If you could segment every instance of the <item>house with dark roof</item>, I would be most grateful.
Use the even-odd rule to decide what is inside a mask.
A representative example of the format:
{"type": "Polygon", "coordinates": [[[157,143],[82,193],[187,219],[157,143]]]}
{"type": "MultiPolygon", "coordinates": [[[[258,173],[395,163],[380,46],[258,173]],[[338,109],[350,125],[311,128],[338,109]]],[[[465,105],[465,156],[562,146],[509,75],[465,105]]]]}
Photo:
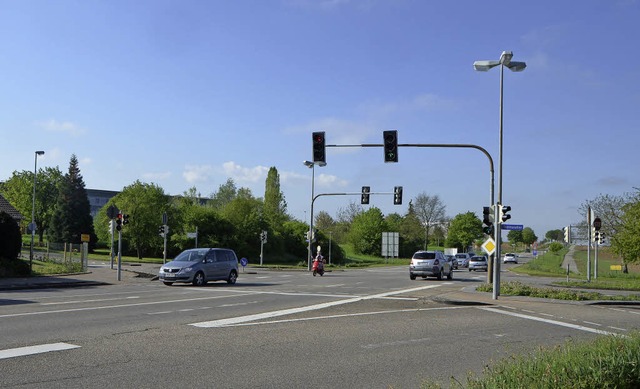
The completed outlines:
{"type": "Polygon", "coordinates": [[[0,194],[0,212],[5,212],[11,216],[18,224],[24,219],[23,215],[16,209],[0,194]]]}

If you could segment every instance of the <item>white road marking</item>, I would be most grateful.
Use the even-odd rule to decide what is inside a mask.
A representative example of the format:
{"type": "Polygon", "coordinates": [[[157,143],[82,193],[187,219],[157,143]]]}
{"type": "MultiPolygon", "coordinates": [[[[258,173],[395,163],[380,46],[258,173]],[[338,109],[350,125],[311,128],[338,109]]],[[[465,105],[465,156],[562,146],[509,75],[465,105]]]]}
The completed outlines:
{"type": "Polygon", "coordinates": [[[47,344],[32,346],[23,347],[3,350],[0,350],[0,359],[3,359],[36,354],[50,352],[55,351],[59,351],[73,349],[81,347],[76,345],[65,343],[53,343],[51,344],[47,344]]]}
{"type": "Polygon", "coordinates": [[[413,312],[442,310],[465,309],[470,309],[471,307],[460,307],[450,307],[428,308],[401,309],[397,310],[378,311],[347,314],[318,316],[314,317],[291,319],[276,320],[257,322],[248,322],[224,326],[227,327],[254,326],[260,325],[275,324],[292,322],[331,319],[350,317],[365,316],[396,313],[413,312]]]}
{"type": "Polygon", "coordinates": [[[446,284],[442,283],[440,284],[433,284],[421,287],[393,291],[377,294],[365,296],[355,297],[347,299],[311,305],[297,308],[293,308],[256,314],[209,321],[190,324],[192,326],[205,328],[230,326],[253,321],[288,315],[322,309],[334,306],[347,304],[360,301],[385,297],[405,293],[433,288],[446,284]]]}
{"type": "MultiPolygon", "coordinates": [[[[113,301],[113,297],[108,299],[103,299],[83,300],[79,300],[69,301],[59,302],[41,303],[40,305],[46,306],[49,305],[55,305],[72,304],[87,303],[96,302],[109,301],[113,301]]],[[[137,299],[141,297],[139,296],[132,296],[128,297],[125,297],[125,299],[137,299]]]]}
{"type": "Polygon", "coordinates": [[[516,313],[514,312],[508,312],[500,309],[487,307],[479,307],[478,309],[502,314],[541,322],[570,328],[583,331],[606,335],[618,335],[617,333],[606,331],[568,323],[538,317],[516,313]]]}
{"type": "Polygon", "coordinates": [[[208,300],[226,298],[232,298],[236,296],[228,295],[230,296],[212,296],[206,297],[175,300],[156,301],[152,302],[114,305],[95,307],[77,308],[46,311],[42,311],[28,312],[12,314],[0,315],[0,318],[42,315],[47,314],[62,313],[83,311],[87,311],[108,309],[132,307],[138,306],[166,304],[184,302],[191,302],[199,300],[208,300]]]}

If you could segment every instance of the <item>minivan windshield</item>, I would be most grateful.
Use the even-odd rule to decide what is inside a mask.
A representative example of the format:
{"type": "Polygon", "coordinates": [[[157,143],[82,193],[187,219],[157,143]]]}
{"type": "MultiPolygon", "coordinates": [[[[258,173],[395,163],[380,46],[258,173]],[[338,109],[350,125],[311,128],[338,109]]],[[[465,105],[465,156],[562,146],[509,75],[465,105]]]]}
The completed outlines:
{"type": "Polygon", "coordinates": [[[190,249],[192,250],[187,250],[178,255],[174,260],[180,262],[192,262],[202,260],[209,249],[190,249]]]}

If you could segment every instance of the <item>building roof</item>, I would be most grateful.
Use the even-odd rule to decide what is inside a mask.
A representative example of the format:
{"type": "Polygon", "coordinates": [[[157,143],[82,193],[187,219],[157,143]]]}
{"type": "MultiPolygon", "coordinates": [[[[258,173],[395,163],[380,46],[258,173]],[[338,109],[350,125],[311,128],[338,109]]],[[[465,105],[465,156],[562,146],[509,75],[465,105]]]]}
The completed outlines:
{"type": "Polygon", "coordinates": [[[23,215],[16,209],[1,195],[0,196],[0,212],[4,212],[8,213],[11,217],[17,221],[24,219],[23,215]]]}

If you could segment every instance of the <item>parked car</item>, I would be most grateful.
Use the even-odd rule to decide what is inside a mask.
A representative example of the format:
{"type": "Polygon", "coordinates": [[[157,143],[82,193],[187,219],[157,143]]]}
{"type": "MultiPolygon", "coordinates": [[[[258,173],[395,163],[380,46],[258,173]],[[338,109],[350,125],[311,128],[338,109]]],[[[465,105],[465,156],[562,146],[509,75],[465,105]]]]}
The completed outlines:
{"type": "Polygon", "coordinates": [[[467,253],[459,253],[455,255],[457,262],[458,267],[464,268],[468,267],[471,256],[467,253]]]}
{"type": "Polygon", "coordinates": [[[469,271],[474,271],[481,270],[488,271],[488,267],[487,258],[486,256],[473,256],[469,261],[469,266],[468,264],[469,271]]]}
{"type": "Polygon", "coordinates": [[[455,256],[456,255],[449,255],[445,254],[446,259],[452,264],[453,268],[454,269],[458,269],[458,265],[457,260],[455,256]]]}
{"type": "Polygon", "coordinates": [[[430,276],[437,277],[440,281],[444,275],[450,280],[453,278],[453,265],[447,259],[441,251],[418,251],[413,256],[411,260],[409,272],[410,272],[410,279],[415,280],[417,276],[421,276],[423,278],[430,276]]]}
{"type": "Polygon", "coordinates": [[[516,264],[518,263],[517,259],[517,255],[514,253],[506,253],[503,258],[503,262],[504,264],[508,263],[512,263],[516,264]]]}
{"type": "Polygon", "coordinates": [[[165,264],[160,268],[159,275],[159,279],[166,285],[171,285],[176,282],[187,283],[191,283],[197,286],[205,285],[208,281],[218,281],[223,280],[230,284],[235,284],[238,276],[238,262],[237,257],[234,251],[230,249],[216,248],[197,248],[185,250],[181,253],[172,261],[165,264]]]}

